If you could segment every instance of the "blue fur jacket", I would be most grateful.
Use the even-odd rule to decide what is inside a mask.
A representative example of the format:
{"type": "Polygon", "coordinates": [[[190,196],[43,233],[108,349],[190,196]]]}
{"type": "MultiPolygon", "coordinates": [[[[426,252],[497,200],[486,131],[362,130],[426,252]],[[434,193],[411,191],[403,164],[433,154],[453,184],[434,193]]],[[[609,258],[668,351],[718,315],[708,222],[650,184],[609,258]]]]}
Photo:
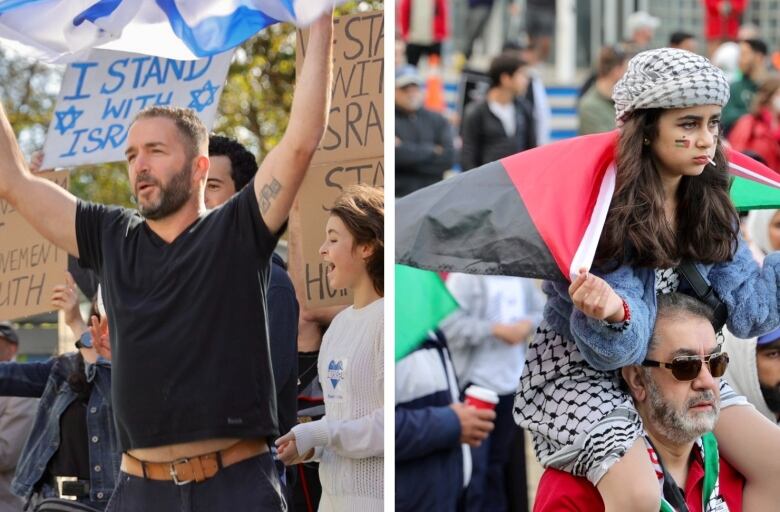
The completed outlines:
{"type": "MultiPolygon", "coordinates": [[[[632,315],[626,330],[618,331],[602,321],[589,318],[573,306],[568,291],[569,282],[544,282],[543,289],[548,296],[543,316],[553,329],[563,336],[574,340],[585,360],[596,369],[604,371],[614,370],[630,364],[637,364],[645,359],[656,316],[655,270],[650,268],[636,268],[624,265],[607,274],[594,273],[607,281],[628,304],[632,315]]],[[[747,338],[766,333],[780,325],[780,251],[766,256],[762,269],[756,262],[741,237],[732,261],[715,264],[695,264],[700,272],[708,281],[728,310],[727,328],[738,338],[747,338]]]]}

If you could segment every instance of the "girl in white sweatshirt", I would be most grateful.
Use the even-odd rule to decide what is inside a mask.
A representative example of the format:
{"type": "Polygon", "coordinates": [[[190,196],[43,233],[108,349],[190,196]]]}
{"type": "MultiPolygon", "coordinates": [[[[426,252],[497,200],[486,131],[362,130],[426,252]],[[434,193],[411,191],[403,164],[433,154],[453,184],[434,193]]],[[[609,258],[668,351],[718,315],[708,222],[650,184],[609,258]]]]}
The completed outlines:
{"type": "Polygon", "coordinates": [[[319,511],[341,511],[379,512],[383,511],[383,355],[384,351],[383,280],[384,269],[383,248],[384,204],[382,190],[364,186],[355,186],[347,189],[335,202],[326,226],[326,238],[319,251],[328,266],[328,281],[331,289],[349,289],[353,295],[353,305],[337,315],[324,335],[318,361],[318,369],[325,402],[325,416],[319,420],[298,425],[276,441],[281,459],[287,465],[313,460],[320,460],[319,471],[322,489],[319,511]]]}

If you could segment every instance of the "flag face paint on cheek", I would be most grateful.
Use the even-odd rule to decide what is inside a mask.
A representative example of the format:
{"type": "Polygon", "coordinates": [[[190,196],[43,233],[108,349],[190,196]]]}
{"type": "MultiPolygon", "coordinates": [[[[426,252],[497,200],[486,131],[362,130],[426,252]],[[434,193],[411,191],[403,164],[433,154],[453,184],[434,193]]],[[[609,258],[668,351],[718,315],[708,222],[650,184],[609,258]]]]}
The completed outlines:
{"type": "Polygon", "coordinates": [[[686,139],[677,139],[673,142],[675,143],[675,147],[680,148],[689,148],[690,146],[690,141],[686,139]]]}

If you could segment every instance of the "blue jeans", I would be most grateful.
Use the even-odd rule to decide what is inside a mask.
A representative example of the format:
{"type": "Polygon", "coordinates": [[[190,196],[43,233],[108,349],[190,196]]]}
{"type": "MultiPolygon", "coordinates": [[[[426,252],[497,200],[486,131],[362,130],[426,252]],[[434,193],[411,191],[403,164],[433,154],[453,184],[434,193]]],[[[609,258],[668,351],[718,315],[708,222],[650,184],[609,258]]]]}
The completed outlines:
{"type": "Polygon", "coordinates": [[[123,472],[119,474],[117,486],[107,507],[106,512],[208,512],[217,511],[286,512],[287,508],[278,474],[271,454],[267,452],[230,466],[221,470],[212,478],[199,483],[192,483],[180,486],[170,481],[155,481],[129,475],[123,472]]]}

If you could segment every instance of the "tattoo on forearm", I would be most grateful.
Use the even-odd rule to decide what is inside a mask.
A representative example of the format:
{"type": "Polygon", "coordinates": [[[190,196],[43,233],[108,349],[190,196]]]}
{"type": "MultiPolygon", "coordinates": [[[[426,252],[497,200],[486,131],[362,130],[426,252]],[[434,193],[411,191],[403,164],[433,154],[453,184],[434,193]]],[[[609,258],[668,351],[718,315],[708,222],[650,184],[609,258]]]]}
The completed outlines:
{"type": "Polygon", "coordinates": [[[261,191],[260,206],[261,213],[266,214],[270,207],[272,199],[276,197],[282,188],[282,186],[274,177],[271,183],[264,185],[261,191]]]}

